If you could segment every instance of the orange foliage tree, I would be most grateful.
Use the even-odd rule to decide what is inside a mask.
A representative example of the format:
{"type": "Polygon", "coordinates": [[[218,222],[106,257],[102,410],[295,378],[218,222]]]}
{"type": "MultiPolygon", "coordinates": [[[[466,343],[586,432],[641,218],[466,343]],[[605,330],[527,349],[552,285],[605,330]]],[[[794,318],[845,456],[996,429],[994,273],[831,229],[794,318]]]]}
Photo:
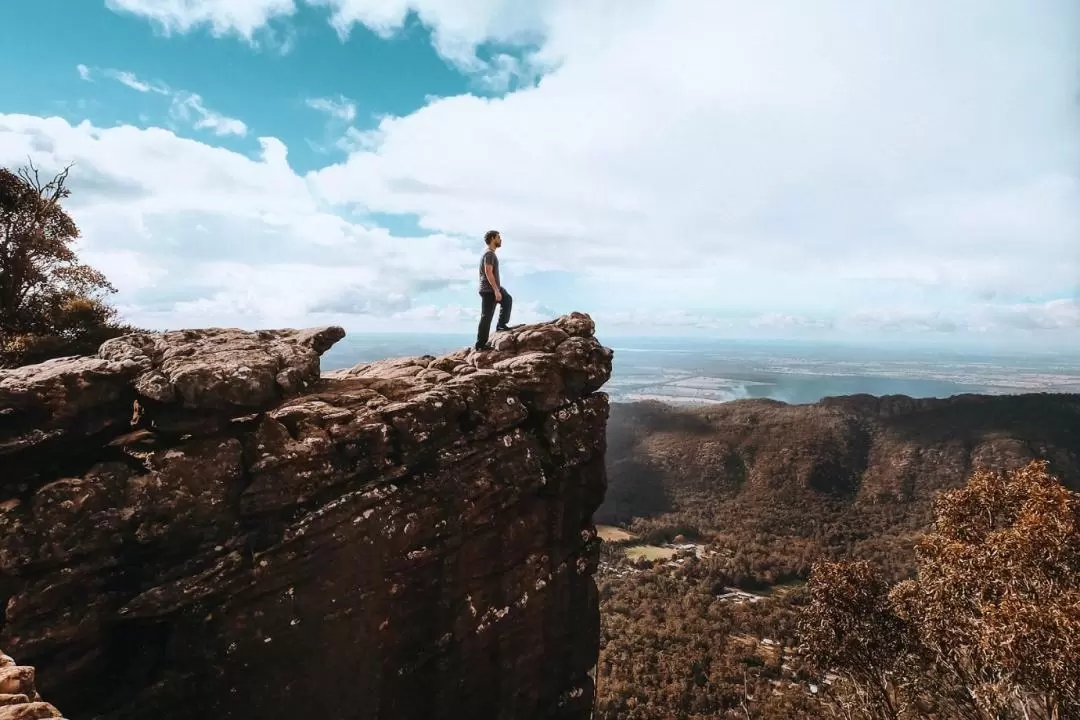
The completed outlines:
{"type": "Polygon", "coordinates": [[[116,291],[102,273],[80,262],[71,246],[79,236],[79,229],[60,203],[71,194],[67,184],[68,168],[44,182],[32,164],[15,172],[0,167],[0,367],[16,366],[65,355],[93,353],[104,340],[133,330],[117,322],[117,311],[105,303],[104,297],[116,291]]]}
{"type": "Polygon", "coordinates": [[[847,718],[943,718],[1053,720],[1080,718],[1080,495],[1065,488],[1048,470],[1047,462],[1037,461],[1007,473],[977,470],[963,488],[941,494],[935,505],[936,525],[917,545],[918,576],[889,588],[867,563],[828,563],[815,566],[809,583],[810,600],[799,625],[809,660],[818,672],[838,675],[830,700],[834,715],[847,718]]]}

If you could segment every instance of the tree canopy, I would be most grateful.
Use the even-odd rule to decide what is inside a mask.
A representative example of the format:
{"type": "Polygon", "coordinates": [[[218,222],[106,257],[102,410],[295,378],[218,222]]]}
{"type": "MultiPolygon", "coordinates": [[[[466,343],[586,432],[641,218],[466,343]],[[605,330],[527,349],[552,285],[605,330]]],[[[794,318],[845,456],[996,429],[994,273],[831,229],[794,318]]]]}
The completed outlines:
{"type": "Polygon", "coordinates": [[[1048,472],[1045,460],[1006,473],[978,470],[965,487],[942,494],[936,504],[936,524],[917,546],[918,575],[889,588],[866,562],[828,563],[815,567],[809,586],[811,600],[801,624],[803,639],[818,670],[837,672],[843,680],[835,697],[838,715],[849,718],[942,718],[1056,720],[1080,716],[1080,495],[1067,489],[1048,472]]]}
{"type": "Polygon", "coordinates": [[[119,322],[117,311],[105,302],[105,297],[117,291],[101,272],[79,261],[73,246],[80,235],[79,228],[61,205],[71,194],[67,184],[70,167],[44,181],[32,163],[15,171],[0,167],[0,367],[15,366],[67,355],[93,353],[104,340],[133,330],[119,322]]]}

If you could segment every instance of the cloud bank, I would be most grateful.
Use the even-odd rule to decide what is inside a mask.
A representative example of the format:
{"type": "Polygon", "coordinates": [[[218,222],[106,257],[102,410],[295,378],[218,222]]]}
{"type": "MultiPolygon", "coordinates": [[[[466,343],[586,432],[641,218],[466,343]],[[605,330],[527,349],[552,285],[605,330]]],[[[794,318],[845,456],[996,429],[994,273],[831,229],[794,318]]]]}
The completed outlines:
{"type": "MultiPolygon", "coordinates": [[[[1077,92],[1080,7],[1068,0],[851,3],[836,0],[771,2],[561,1],[303,0],[321,9],[343,39],[358,24],[390,36],[414,17],[431,29],[435,50],[463,71],[516,76],[542,68],[542,77],[500,97],[439,97],[409,116],[384,118],[376,128],[349,128],[346,158],[301,177],[289,168],[282,143],[264,137],[262,157],[250,158],[154,129],[104,128],[22,116],[0,116],[0,160],[23,157],[77,164],[92,180],[80,214],[89,247],[107,262],[157,280],[124,298],[144,310],[153,297],[167,318],[282,316],[287,310],[416,318],[424,291],[458,293],[448,307],[470,307],[476,237],[495,226],[507,236],[506,262],[518,275],[561,273],[577,277],[574,297],[537,298],[554,309],[569,303],[613,320],[634,318],[707,331],[1004,333],[1038,331],[1080,343],[1080,140],[1077,92]],[[427,236],[402,240],[362,219],[397,214],[414,217],[427,236]],[[304,281],[274,290],[290,276],[304,281]]],[[[206,29],[227,41],[253,41],[263,29],[293,21],[300,5],[292,0],[107,0],[109,8],[142,16],[170,34],[206,29]]],[[[356,107],[340,96],[307,101],[337,122],[354,123],[356,107]]],[[[189,122],[208,122],[195,105],[187,105],[189,122]]]]}

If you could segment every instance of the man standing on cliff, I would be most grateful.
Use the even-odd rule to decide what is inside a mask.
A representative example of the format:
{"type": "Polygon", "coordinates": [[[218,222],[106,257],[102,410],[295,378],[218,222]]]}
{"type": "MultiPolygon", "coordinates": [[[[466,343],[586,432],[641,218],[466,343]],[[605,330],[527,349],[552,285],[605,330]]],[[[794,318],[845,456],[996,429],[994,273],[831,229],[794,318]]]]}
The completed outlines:
{"type": "Polygon", "coordinates": [[[481,259],[479,270],[479,292],[481,299],[481,314],[475,348],[479,350],[491,350],[488,340],[496,303],[500,305],[500,314],[495,330],[498,332],[510,329],[509,323],[512,307],[512,296],[500,285],[499,263],[496,253],[502,242],[499,232],[491,229],[485,235],[486,250],[481,259]]]}

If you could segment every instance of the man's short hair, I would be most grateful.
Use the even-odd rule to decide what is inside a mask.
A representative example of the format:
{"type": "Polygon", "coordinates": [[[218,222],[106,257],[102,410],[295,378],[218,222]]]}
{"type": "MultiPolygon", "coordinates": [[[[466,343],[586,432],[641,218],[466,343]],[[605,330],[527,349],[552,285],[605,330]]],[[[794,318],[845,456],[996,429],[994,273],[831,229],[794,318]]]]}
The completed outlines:
{"type": "Polygon", "coordinates": [[[485,244],[489,245],[495,238],[499,237],[499,232],[496,230],[488,230],[484,236],[485,244]]]}

